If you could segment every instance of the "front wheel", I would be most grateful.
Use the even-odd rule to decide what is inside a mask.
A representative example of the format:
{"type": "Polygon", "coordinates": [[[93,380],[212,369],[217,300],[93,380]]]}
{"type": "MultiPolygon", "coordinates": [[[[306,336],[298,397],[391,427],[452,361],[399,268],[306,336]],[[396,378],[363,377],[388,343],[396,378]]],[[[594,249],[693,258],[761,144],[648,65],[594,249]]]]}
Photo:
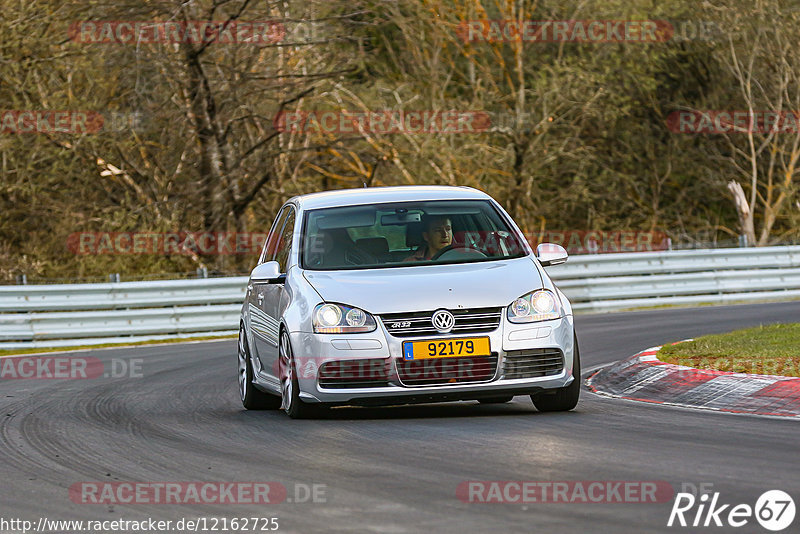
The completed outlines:
{"type": "Polygon", "coordinates": [[[280,363],[280,375],[282,391],[281,401],[282,399],[281,407],[291,419],[307,419],[318,415],[319,411],[316,406],[305,403],[299,397],[300,390],[297,375],[296,365],[288,334],[283,330],[280,339],[279,353],[280,363]]]}
{"type": "Polygon", "coordinates": [[[569,411],[575,408],[579,400],[581,379],[580,368],[580,359],[577,338],[575,335],[574,342],[573,382],[568,386],[558,389],[554,394],[548,393],[531,396],[534,406],[541,412],[569,411]]]}
{"type": "Polygon", "coordinates": [[[258,390],[253,384],[253,370],[251,358],[243,327],[240,327],[238,345],[238,376],[240,397],[243,405],[246,409],[251,410],[279,409],[280,405],[280,398],[258,390]]]}

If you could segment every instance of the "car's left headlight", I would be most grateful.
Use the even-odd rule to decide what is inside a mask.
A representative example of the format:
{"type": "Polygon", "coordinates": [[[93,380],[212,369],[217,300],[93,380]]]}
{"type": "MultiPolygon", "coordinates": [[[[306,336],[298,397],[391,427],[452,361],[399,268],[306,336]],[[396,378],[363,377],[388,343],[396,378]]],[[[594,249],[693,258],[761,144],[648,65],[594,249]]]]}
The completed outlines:
{"type": "Polygon", "coordinates": [[[549,290],[542,289],[527,294],[515,300],[507,309],[507,316],[509,321],[513,323],[526,323],[557,319],[561,317],[561,310],[559,300],[557,296],[549,290]]]}
{"type": "Polygon", "coordinates": [[[314,311],[312,320],[315,333],[324,333],[328,334],[339,333],[346,333],[369,332],[375,330],[377,326],[375,319],[372,315],[358,308],[334,303],[323,303],[316,306],[314,311]]]}

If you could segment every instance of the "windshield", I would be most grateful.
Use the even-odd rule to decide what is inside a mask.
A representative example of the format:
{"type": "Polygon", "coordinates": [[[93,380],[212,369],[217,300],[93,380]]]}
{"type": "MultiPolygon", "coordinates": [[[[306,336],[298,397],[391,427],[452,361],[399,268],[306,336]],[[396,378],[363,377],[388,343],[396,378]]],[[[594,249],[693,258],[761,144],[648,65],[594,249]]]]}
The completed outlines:
{"type": "Polygon", "coordinates": [[[526,254],[524,246],[489,201],[478,200],[474,201],[425,201],[329,208],[308,211],[305,216],[303,246],[301,262],[303,268],[313,270],[336,270],[391,267],[487,261],[520,257],[526,254]]]}

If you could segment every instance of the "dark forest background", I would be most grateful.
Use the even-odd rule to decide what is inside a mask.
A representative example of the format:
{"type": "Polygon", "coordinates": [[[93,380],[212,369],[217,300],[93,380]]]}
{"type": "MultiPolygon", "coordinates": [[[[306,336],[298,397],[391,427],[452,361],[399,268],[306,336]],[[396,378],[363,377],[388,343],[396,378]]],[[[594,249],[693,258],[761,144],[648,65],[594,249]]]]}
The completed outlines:
{"type": "Polygon", "coordinates": [[[735,243],[741,234],[759,246],[800,240],[800,199],[798,192],[799,130],[782,133],[687,134],[670,131],[666,119],[675,111],[708,110],[800,111],[800,6],[796,1],[594,0],[284,0],[82,1],[0,0],[0,110],[93,110],[106,117],[102,131],[94,133],[0,133],[0,283],[25,273],[29,278],[84,278],[115,273],[130,275],[191,272],[201,266],[218,273],[248,272],[255,257],[230,255],[75,255],[66,244],[75,232],[266,232],[279,205],[292,195],[329,189],[406,184],[468,185],[485,191],[502,203],[528,233],[552,229],[656,231],[668,234],[676,245],[735,243]],[[487,131],[467,134],[401,134],[278,131],[273,121],[278,113],[301,110],[484,110],[494,119],[487,131]],[[486,19],[543,20],[667,20],[675,31],[661,43],[504,42],[465,42],[458,30],[465,21],[486,19]],[[87,43],[71,38],[70,26],[79,21],[276,21],[286,32],[277,42],[254,44],[198,43],[87,43]]]}

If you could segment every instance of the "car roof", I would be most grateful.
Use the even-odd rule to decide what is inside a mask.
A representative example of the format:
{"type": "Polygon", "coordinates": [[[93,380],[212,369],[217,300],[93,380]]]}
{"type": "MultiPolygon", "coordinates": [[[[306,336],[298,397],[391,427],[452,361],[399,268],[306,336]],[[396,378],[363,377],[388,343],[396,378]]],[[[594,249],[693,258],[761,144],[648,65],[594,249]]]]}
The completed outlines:
{"type": "Polygon", "coordinates": [[[321,192],[294,197],[289,201],[297,203],[300,208],[304,210],[355,205],[395,202],[433,200],[486,200],[492,198],[487,194],[471,187],[451,186],[395,186],[387,187],[356,188],[321,192]]]}

